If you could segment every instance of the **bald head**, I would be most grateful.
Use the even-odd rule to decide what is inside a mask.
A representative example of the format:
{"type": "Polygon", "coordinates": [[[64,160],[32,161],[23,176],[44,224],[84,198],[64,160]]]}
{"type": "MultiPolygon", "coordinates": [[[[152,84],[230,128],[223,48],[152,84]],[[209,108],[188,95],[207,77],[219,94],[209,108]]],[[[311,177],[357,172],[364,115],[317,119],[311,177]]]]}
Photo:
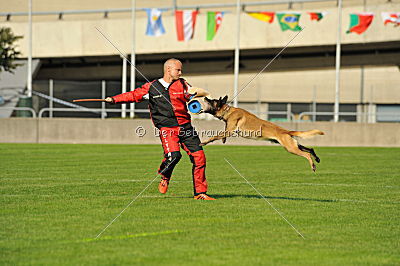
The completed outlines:
{"type": "Polygon", "coordinates": [[[166,72],[167,68],[172,66],[176,64],[177,63],[181,63],[178,59],[172,58],[168,59],[166,62],[165,60],[164,67],[164,72],[166,72]]]}
{"type": "Polygon", "coordinates": [[[182,64],[179,60],[174,58],[169,58],[164,64],[164,80],[168,82],[173,82],[171,81],[179,79],[182,73],[182,64]]]}

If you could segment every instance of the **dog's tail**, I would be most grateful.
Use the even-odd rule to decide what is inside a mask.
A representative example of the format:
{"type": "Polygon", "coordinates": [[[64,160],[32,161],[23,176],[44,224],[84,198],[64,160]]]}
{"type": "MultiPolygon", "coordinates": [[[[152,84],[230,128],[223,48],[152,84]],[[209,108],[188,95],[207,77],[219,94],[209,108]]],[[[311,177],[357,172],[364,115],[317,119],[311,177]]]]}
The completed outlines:
{"type": "Polygon", "coordinates": [[[288,133],[289,135],[298,137],[303,138],[310,138],[316,135],[324,135],[325,133],[319,130],[313,129],[315,130],[303,131],[289,131],[288,133]]]}

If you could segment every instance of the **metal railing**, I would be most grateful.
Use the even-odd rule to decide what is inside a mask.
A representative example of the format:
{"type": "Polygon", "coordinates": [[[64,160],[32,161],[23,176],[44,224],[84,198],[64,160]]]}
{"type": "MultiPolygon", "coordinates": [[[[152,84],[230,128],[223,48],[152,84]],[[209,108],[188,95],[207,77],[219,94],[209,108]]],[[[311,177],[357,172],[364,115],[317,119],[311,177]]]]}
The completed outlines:
{"type": "Polygon", "coordinates": [[[32,113],[32,117],[35,118],[37,117],[36,114],[35,110],[29,107],[0,107],[0,110],[15,110],[19,111],[17,110],[24,111],[30,111],[32,113]]]}
{"type": "Polygon", "coordinates": [[[288,111],[276,111],[260,112],[254,111],[252,112],[258,116],[259,116],[263,115],[265,118],[267,120],[272,119],[268,116],[273,115],[284,115],[287,117],[278,118],[281,119],[285,119],[289,121],[294,121],[295,119],[295,118],[294,114],[288,111]]]}
{"type": "MultiPolygon", "coordinates": [[[[307,115],[317,116],[320,115],[332,115],[332,118],[335,114],[335,112],[303,112],[299,114],[299,118],[296,120],[303,120],[303,117],[307,115]]],[[[349,112],[338,112],[339,116],[358,116],[365,115],[365,113],[349,112]]],[[[375,114],[367,114],[370,115],[377,115],[375,114]]]]}
{"type": "MultiPolygon", "coordinates": [[[[109,112],[120,113],[124,111],[123,109],[111,109],[91,108],[86,108],[82,109],[76,108],[77,109],[67,108],[43,108],[39,111],[38,116],[39,118],[43,118],[43,113],[46,112],[51,111],[55,112],[59,111],[64,112],[99,112],[100,114],[109,112]]],[[[147,109],[135,109],[135,113],[147,113],[150,111],[147,109]]]]}
{"type": "MultiPolygon", "coordinates": [[[[57,15],[61,20],[63,15],[80,14],[103,14],[106,19],[110,13],[125,13],[132,12],[132,8],[115,8],[113,9],[104,9],[82,10],[76,10],[54,11],[44,11],[32,12],[32,15],[36,16],[41,15],[57,15]]],[[[288,4],[290,8],[293,4],[300,3],[325,2],[334,2],[338,0],[272,0],[270,1],[252,2],[240,3],[241,7],[244,8],[247,6],[276,5],[281,4],[288,4]]],[[[188,5],[176,6],[160,7],[159,9],[163,11],[167,11],[179,9],[193,9],[216,8],[231,8],[236,6],[236,3],[218,3],[214,4],[210,4],[188,5]]],[[[0,16],[6,16],[9,21],[12,16],[28,16],[28,12],[0,12],[0,16]]],[[[135,8],[135,11],[145,11],[145,8],[135,8]]]]}
{"type": "MultiPolygon", "coordinates": [[[[378,116],[381,117],[394,117],[398,116],[398,120],[400,121],[400,115],[399,115],[395,113],[385,113],[369,112],[338,112],[339,117],[342,116],[352,116],[358,118],[365,118],[370,119],[368,118],[373,118],[374,122],[372,123],[375,123],[378,116]]],[[[310,121],[308,120],[304,120],[304,116],[308,115],[312,115],[313,117],[318,116],[332,116],[332,120],[336,112],[301,112],[296,120],[297,121],[310,121]]],[[[371,124],[371,121],[367,121],[370,122],[371,124]]]]}
{"type": "MultiPolygon", "coordinates": [[[[311,121],[316,122],[316,116],[332,116],[332,121],[334,118],[335,112],[311,112],[313,111],[307,112],[302,112],[298,114],[294,114],[289,111],[277,111],[261,112],[257,112],[253,110],[253,113],[260,117],[263,116],[266,120],[270,120],[275,119],[268,116],[273,115],[284,115],[287,117],[281,117],[277,119],[286,119],[287,121],[298,122],[306,122],[311,121]],[[307,115],[312,116],[313,119],[304,119],[307,115]]],[[[378,117],[394,117],[398,116],[398,120],[400,120],[400,115],[393,113],[392,114],[388,113],[366,112],[338,112],[339,117],[347,116],[350,117],[355,117],[358,123],[360,118],[364,118],[366,121],[364,122],[375,123],[378,117]]]]}
{"type": "MultiPolygon", "coordinates": [[[[104,113],[122,113],[125,109],[113,109],[91,108],[50,108],[46,107],[41,109],[37,115],[33,108],[27,107],[0,107],[0,110],[12,110],[29,111],[32,115],[33,118],[43,118],[43,114],[46,112],[96,112],[100,114],[102,119],[106,118],[105,117],[104,113]]],[[[314,121],[312,120],[305,120],[304,117],[308,115],[315,117],[318,116],[332,116],[332,120],[335,113],[333,112],[303,112],[297,115],[287,111],[270,111],[268,112],[258,112],[256,116],[264,116],[266,120],[273,119],[268,116],[273,115],[284,115],[285,117],[280,118],[292,122],[303,122],[314,121]]],[[[372,117],[373,121],[369,120],[364,122],[375,123],[378,115],[376,112],[371,113],[365,112],[338,112],[339,116],[352,116],[357,118],[362,117],[367,118],[372,117]]],[[[149,113],[149,109],[135,109],[135,113],[149,113]]],[[[385,116],[396,117],[397,114],[387,114],[379,114],[379,116],[385,116]]],[[[400,114],[398,118],[400,122],[400,114]]]]}

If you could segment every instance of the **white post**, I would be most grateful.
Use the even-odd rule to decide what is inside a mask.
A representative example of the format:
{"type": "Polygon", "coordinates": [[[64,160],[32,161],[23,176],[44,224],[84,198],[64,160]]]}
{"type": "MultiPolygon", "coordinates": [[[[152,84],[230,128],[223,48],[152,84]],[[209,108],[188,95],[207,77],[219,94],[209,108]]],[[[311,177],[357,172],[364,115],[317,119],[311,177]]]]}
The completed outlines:
{"type": "Polygon", "coordinates": [[[336,72],[335,93],[334,114],[334,122],[338,122],[339,120],[339,111],[340,91],[340,71],[341,43],[341,39],[342,9],[342,0],[338,0],[338,25],[337,34],[336,55],[336,72]]]}
{"type": "Polygon", "coordinates": [[[28,53],[27,72],[27,95],[28,97],[32,97],[32,0],[28,0],[29,11],[28,18],[29,22],[28,23],[28,53]]]}
{"type": "Polygon", "coordinates": [[[235,97],[233,102],[233,106],[236,107],[238,106],[238,99],[237,95],[238,91],[239,67],[239,61],[240,41],[240,17],[241,9],[240,0],[237,0],[236,11],[236,44],[235,48],[234,67],[234,90],[233,97],[235,97]]]}
{"type": "Polygon", "coordinates": [[[257,103],[256,110],[257,116],[260,116],[261,106],[261,90],[260,86],[257,86],[257,103]]]}
{"type": "MultiPolygon", "coordinates": [[[[126,85],[127,77],[127,61],[123,56],[122,61],[123,59],[122,76],[122,93],[128,92],[127,91],[127,83],[126,85]]],[[[122,118],[126,118],[126,104],[122,104],[121,108],[122,110],[121,116],[122,118]]]]}
{"type": "MultiPolygon", "coordinates": [[[[136,63],[135,56],[135,25],[136,27],[135,15],[136,9],[135,11],[136,5],[135,0],[132,0],[131,4],[132,8],[131,15],[131,19],[132,29],[131,27],[132,37],[131,56],[131,71],[130,84],[131,82],[130,88],[132,92],[135,88],[135,67],[134,67],[136,63]]],[[[133,118],[134,116],[135,104],[131,102],[130,107],[130,117],[133,118]]]]}
{"type": "Polygon", "coordinates": [[[53,104],[54,90],[53,79],[50,79],[49,82],[49,94],[50,98],[49,105],[50,110],[49,111],[49,117],[52,118],[53,116],[53,104]]]}
{"type": "Polygon", "coordinates": [[[173,0],[173,12],[174,14],[177,9],[177,0],[173,0]]]}
{"type": "Polygon", "coordinates": [[[365,116],[365,114],[363,114],[364,106],[364,79],[365,71],[364,66],[361,66],[361,70],[360,85],[360,102],[358,106],[359,106],[357,110],[357,122],[364,122],[366,121],[365,116]]]}
{"type": "Polygon", "coordinates": [[[370,89],[370,99],[368,107],[368,123],[375,123],[376,121],[376,116],[375,112],[376,106],[374,106],[373,101],[373,86],[371,86],[370,89]]]}
{"type": "MultiPolygon", "coordinates": [[[[102,80],[102,87],[101,85],[102,92],[101,90],[102,95],[102,99],[105,99],[106,97],[106,81],[104,80],[102,80]]],[[[102,102],[101,105],[101,110],[102,108],[101,115],[101,119],[104,119],[106,117],[105,106],[105,102],[102,102]]]]}
{"type": "Polygon", "coordinates": [[[287,109],[286,107],[287,111],[286,117],[287,121],[291,121],[291,103],[287,103],[287,109]]]}
{"type": "Polygon", "coordinates": [[[315,122],[316,120],[316,87],[314,84],[313,91],[313,99],[312,108],[313,116],[312,114],[313,120],[311,121],[315,122]]]}

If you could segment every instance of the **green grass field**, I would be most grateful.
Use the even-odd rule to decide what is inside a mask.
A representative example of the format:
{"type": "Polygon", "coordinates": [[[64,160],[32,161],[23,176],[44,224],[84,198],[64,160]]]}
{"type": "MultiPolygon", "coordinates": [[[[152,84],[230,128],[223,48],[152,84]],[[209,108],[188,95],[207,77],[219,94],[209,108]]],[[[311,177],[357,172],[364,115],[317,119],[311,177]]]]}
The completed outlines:
{"type": "Polygon", "coordinates": [[[192,199],[191,163],[185,154],[175,170],[169,191],[165,196],[157,192],[158,179],[96,240],[96,235],[141,191],[151,182],[160,163],[162,154],[161,146],[145,145],[52,145],[30,144],[0,144],[1,208],[1,255],[0,264],[38,264],[57,265],[61,264],[110,265],[128,264],[147,265],[335,265],[400,265],[400,148],[315,148],[322,161],[318,166],[316,174],[312,173],[306,160],[289,154],[280,147],[206,146],[209,194],[216,197],[218,201],[197,201],[192,199]],[[225,157],[304,235],[304,240],[224,161],[225,157]]]}

